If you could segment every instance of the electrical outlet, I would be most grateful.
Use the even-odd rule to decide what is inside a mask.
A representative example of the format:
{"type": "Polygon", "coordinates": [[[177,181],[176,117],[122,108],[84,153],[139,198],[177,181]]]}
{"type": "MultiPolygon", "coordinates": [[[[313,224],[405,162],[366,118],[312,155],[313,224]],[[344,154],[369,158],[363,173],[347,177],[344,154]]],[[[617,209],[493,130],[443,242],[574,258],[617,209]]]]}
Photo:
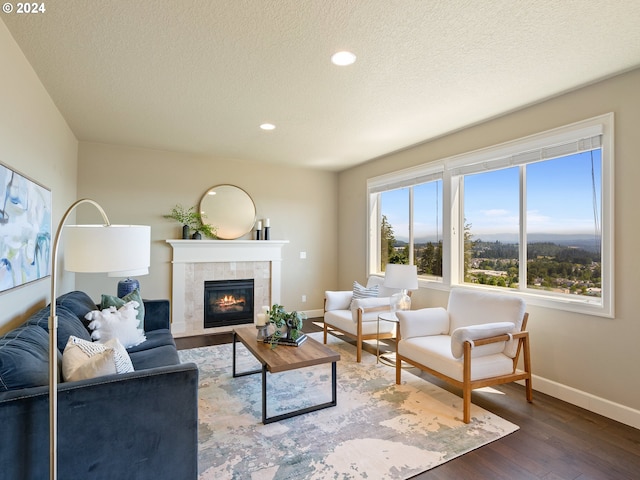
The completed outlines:
{"type": "Polygon", "coordinates": [[[306,295],[302,295],[302,301],[303,303],[307,301],[307,299],[306,295]]]}
{"type": "Polygon", "coordinates": [[[305,251],[301,251],[300,254],[300,259],[306,259],[307,257],[307,255],[305,251]]]}

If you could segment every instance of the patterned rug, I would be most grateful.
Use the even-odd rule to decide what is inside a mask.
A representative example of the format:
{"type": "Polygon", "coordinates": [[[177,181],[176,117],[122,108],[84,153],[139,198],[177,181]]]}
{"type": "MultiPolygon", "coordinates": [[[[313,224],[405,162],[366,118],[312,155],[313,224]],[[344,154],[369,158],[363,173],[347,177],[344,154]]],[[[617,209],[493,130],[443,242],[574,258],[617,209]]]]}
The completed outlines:
{"type": "MultiPolygon", "coordinates": [[[[261,378],[259,374],[235,378],[231,377],[232,349],[230,344],[179,351],[182,362],[195,362],[199,368],[199,479],[277,480],[324,479],[406,479],[516,431],[519,427],[477,406],[472,405],[472,423],[462,423],[462,399],[405,371],[402,386],[395,385],[395,368],[376,363],[375,356],[364,353],[362,364],[355,363],[355,346],[330,336],[329,345],[341,354],[337,370],[338,385],[336,406],[266,425],[261,424],[261,378]]],[[[331,400],[331,365],[326,364],[277,374],[268,374],[268,416],[331,400]]],[[[258,361],[238,342],[238,372],[259,368],[258,361]]],[[[312,337],[321,341],[321,334],[313,333],[312,337]]]]}

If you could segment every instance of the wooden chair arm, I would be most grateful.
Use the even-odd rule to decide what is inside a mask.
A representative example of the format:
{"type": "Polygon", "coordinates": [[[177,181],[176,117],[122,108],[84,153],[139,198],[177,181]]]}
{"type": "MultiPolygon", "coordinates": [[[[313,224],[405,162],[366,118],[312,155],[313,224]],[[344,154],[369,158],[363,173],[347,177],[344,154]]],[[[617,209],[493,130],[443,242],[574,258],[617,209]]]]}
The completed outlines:
{"type": "Polygon", "coordinates": [[[368,307],[357,307],[359,308],[357,309],[362,311],[362,313],[368,313],[380,311],[381,312],[388,311],[392,310],[391,309],[390,305],[380,305],[382,306],[368,307]]]}
{"type": "MultiPolygon", "coordinates": [[[[502,335],[474,340],[473,342],[474,346],[478,346],[501,342],[510,340],[510,337],[507,333],[502,335]]],[[[528,331],[523,331],[516,333],[512,334],[511,337],[515,340],[520,340],[526,337],[528,338],[528,331]]],[[[468,341],[464,343],[469,343],[468,341]]]]}

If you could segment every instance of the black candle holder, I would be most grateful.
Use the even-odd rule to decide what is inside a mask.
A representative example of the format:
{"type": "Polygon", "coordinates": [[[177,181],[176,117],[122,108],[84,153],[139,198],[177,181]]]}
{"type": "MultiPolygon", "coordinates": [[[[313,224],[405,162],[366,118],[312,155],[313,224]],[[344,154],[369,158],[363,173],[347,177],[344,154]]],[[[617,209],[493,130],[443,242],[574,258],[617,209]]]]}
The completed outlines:
{"type": "Polygon", "coordinates": [[[264,227],[264,240],[269,240],[270,238],[270,227],[264,227]]]}
{"type": "Polygon", "coordinates": [[[261,240],[261,231],[260,229],[256,229],[256,240],[261,240]]]}

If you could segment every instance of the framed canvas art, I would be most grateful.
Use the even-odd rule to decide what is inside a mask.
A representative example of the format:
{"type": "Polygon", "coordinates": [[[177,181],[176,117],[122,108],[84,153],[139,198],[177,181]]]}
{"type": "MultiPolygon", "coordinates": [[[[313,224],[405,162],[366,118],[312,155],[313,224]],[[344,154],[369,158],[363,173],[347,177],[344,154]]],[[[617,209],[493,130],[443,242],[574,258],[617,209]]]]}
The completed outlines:
{"type": "Polygon", "coordinates": [[[0,162],[0,293],[50,275],[51,227],[51,191],[45,187],[22,175],[0,162]]]}

